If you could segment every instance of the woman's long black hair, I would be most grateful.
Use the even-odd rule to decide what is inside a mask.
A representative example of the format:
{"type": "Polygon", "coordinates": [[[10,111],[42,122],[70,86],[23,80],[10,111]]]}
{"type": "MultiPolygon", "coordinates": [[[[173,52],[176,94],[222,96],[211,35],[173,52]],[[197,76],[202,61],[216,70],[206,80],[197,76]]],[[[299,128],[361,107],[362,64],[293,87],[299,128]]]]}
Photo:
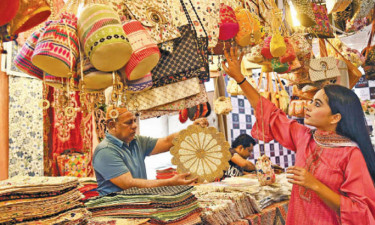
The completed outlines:
{"type": "Polygon", "coordinates": [[[336,129],[336,133],[344,136],[349,138],[353,141],[357,143],[367,164],[367,167],[372,178],[373,182],[375,182],[375,153],[370,139],[368,130],[366,126],[365,117],[361,105],[360,101],[356,94],[351,90],[345,87],[338,85],[328,85],[323,88],[328,98],[328,102],[332,112],[332,114],[341,113],[341,119],[336,129]]]}

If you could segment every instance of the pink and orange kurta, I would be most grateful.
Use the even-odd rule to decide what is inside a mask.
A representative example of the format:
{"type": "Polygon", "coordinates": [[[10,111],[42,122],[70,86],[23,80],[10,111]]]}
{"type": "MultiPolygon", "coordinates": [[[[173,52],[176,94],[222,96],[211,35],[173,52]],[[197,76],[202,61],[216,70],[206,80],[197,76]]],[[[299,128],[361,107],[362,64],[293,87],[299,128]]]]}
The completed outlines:
{"type": "Polygon", "coordinates": [[[296,152],[296,161],[295,166],[304,167],[320,181],[340,195],[340,214],[338,214],[324,203],[315,192],[298,185],[293,185],[291,197],[288,211],[287,224],[294,224],[298,225],[309,224],[315,225],[334,224],[375,224],[375,190],[373,182],[367,168],[366,163],[360,150],[355,143],[337,134],[312,130],[294,120],[288,119],[286,115],[272,103],[264,98],[259,102],[256,109],[256,115],[257,121],[252,131],[253,137],[261,140],[265,138],[266,142],[270,141],[274,139],[287,148],[296,152]]]}

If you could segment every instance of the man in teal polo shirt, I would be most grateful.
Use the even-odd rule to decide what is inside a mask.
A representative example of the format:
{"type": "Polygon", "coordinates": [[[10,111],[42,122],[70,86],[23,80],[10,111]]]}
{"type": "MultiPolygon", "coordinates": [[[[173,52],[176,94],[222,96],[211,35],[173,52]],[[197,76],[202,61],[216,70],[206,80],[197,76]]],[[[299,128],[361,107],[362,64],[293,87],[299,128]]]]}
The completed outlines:
{"type": "MultiPolygon", "coordinates": [[[[190,173],[178,174],[169,179],[161,180],[147,180],[146,170],[144,161],[146,156],[160,153],[168,151],[172,146],[172,141],[179,133],[175,133],[163,138],[154,138],[136,135],[137,124],[135,115],[124,108],[116,108],[119,113],[116,119],[111,119],[110,114],[113,108],[109,106],[106,116],[108,131],[104,140],[96,147],[93,158],[93,164],[98,184],[98,191],[101,195],[105,195],[114,192],[133,187],[141,187],[141,188],[162,186],[185,185],[193,183],[196,179],[185,179],[190,173]]],[[[203,124],[199,119],[195,124],[203,124]]]]}

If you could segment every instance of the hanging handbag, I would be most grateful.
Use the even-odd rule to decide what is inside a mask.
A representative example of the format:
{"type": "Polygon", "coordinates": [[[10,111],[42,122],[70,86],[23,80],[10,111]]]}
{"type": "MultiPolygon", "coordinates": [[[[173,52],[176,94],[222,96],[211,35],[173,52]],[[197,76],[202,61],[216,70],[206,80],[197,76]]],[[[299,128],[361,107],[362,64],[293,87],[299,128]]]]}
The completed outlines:
{"type": "Polygon", "coordinates": [[[157,64],[159,60],[160,56],[160,52],[158,47],[156,43],[152,38],[148,31],[144,28],[140,22],[136,20],[129,21],[125,21],[123,24],[123,28],[131,46],[133,51],[129,60],[125,66],[124,71],[125,69],[126,79],[130,81],[139,79],[151,72],[151,71],[157,64]]]}
{"type": "Polygon", "coordinates": [[[132,48],[122,27],[120,19],[118,15],[110,6],[102,4],[89,4],[83,9],[78,21],[78,34],[86,56],[90,59],[91,64],[97,69],[103,71],[114,71],[120,69],[127,63],[131,56],[132,52],[132,48]]]}
{"type": "MultiPolygon", "coordinates": [[[[220,10],[220,4],[215,0],[206,0],[198,2],[199,6],[195,8],[195,9],[207,33],[208,41],[208,48],[214,48],[218,43],[219,32],[220,10]]],[[[175,26],[179,27],[185,25],[189,23],[186,17],[180,1],[172,0],[168,0],[168,4],[171,9],[171,13],[174,20],[173,22],[175,26]]],[[[206,35],[198,19],[195,15],[194,10],[191,4],[188,4],[189,0],[184,0],[185,5],[194,25],[196,29],[198,37],[203,37],[206,35]]],[[[198,4],[195,0],[193,4],[198,4]]]]}
{"type": "Polygon", "coordinates": [[[151,73],[147,73],[143,78],[136,80],[131,80],[133,81],[126,80],[124,83],[127,88],[126,91],[130,93],[135,93],[139,92],[146,91],[151,88],[153,83],[152,81],[152,77],[151,73]]]}
{"type": "MultiPolygon", "coordinates": [[[[11,27],[10,32],[13,35],[21,33],[26,31],[34,27],[48,19],[51,14],[51,9],[49,5],[46,0],[15,0],[20,2],[19,7],[17,13],[13,19],[9,22],[11,27]]],[[[3,2],[2,4],[7,4],[3,2]]]]}
{"type": "Polygon", "coordinates": [[[155,88],[142,92],[133,94],[128,98],[126,103],[128,110],[133,111],[140,111],[149,109],[153,108],[157,106],[163,105],[197,94],[200,92],[199,82],[198,78],[193,78],[175,83],[169,84],[161,87],[155,88]]]}
{"type": "Polygon", "coordinates": [[[367,16],[374,7],[375,2],[372,0],[353,0],[352,5],[353,3],[353,10],[354,14],[351,20],[360,19],[361,19],[367,16]]]}
{"type": "Polygon", "coordinates": [[[76,67],[76,61],[79,55],[79,43],[77,33],[77,19],[74,14],[63,13],[61,19],[57,20],[49,21],[46,24],[45,30],[40,37],[33,53],[31,60],[33,64],[47,73],[59,77],[68,77],[75,73],[76,67]]]}
{"type": "Polygon", "coordinates": [[[14,61],[15,66],[22,71],[32,76],[36,77],[40,79],[43,79],[43,71],[37,67],[31,62],[31,58],[32,56],[39,38],[43,32],[45,28],[41,28],[32,33],[28,38],[22,48],[18,53],[14,61]]]}
{"type": "Polygon", "coordinates": [[[347,21],[351,19],[352,18],[354,13],[353,12],[353,3],[352,3],[348,5],[348,6],[345,10],[340,12],[332,13],[333,20],[336,27],[337,27],[343,31],[347,30],[346,29],[346,25],[347,21]]]}
{"type": "Polygon", "coordinates": [[[197,38],[197,34],[194,27],[191,23],[190,17],[184,6],[185,13],[190,23],[191,24],[180,27],[179,28],[181,34],[180,38],[174,40],[173,52],[169,52],[164,50],[160,50],[162,55],[157,65],[152,71],[153,87],[159,87],[168,84],[174,83],[188,78],[197,77],[203,82],[209,81],[208,54],[208,49],[207,51],[208,41],[207,37],[197,38]]]}
{"type": "Polygon", "coordinates": [[[239,26],[239,30],[235,38],[237,44],[241,46],[246,46],[251,44],[253,45],[258,43],[261,39],[261,34],[259,21],[251,14],[249,10],[242,8],[238,8],[240,9],[236,9],[236,18],[238,22],[239,26]]]}
{"type": "Polygon", "coordinates": [[[271,53],[270,43],[271,43],[272,36],[268,36],[270,37],[265,38],[262,48],[261,53],[262,54],[264,58],[268,59],[272,59],[273,57],[273,55],[271,53]]]}
{"type": "Polygon", "coordinates": [[[154,0],[150,1],[138,0],[124,0],[120,5],[120,7],[124,7],[125,14],[130,15],[130,17],[135,19],[142,23],[143,26],[150,32],[151,36],[157,44],[173,40],[181,36],[180,35],[179,31],[172,21],[173,19],[170,8],[166,0],[154,0]]]}
{"type": "Polygon", "coordinates": [[[251,52],[248,54],[247,55],[247,60],[253,63],[258,63],[258,64],[263,62],[264,60],[264,58],[262,54],[263,43],[261,43],[256,45],[251,48],[251,52]]]}
{"type": "Polygon", "coordinates": [[[91,64],[89,59],[85,56],[82,56],[85,54],[81,54],[81,56],[77,62],[79,62],[77,64],[78,74],[80,74],[80,81],[83,85],[84,89],[91,90],[102,90],[107,88],[113,85],[113,77],[112,73],[106,72],[105,72],[98,70],[91,64]],[[83,58],[83,60],[81,63],[81,58],[83,58]]]}
{"type": "Polygon", "coordinates": [[[214,101],[214,110],[216,114],[221,115],[225,115],[229,114],[232,110],[233,109],[232,107],[231,98],[222,96],[218,98],[214,101]]]}
{"type": "Polygon", "coordinates": [[[225,4],[221,4],[220,9],[220,13],[219,32],[219,40],[228,40],[235,37],[239,30],[239,24],[238,24],[234,10],[229,6],[225,4]]]}
{"type": "Polygon", "coordinates": [[[285,54],[280,57],[280,62],[283,63],[291,62],[295,60],[296,58],[296,53],[295,53],[293,45],[289,39],[290,38],[284,38],[286,46],[286,50],[285,54]]]}
{"type": "Polygon", "coordinates": [[[341,56],[341,60],[342,60],[346,63],[348,71],[349,79],[349,89],[352,89],[355,85],[360,79],[362,76],[362,72],[352,63],[343,56],[340,51],[338,51],[327,39],[328,44],[341,56]]]}
{"type": "Polygon", "coordinates": [[[315,3],[311,3],[313,11],[315,15],[316,21],[316,25],[313,26],[309,28],[310,32],[320,38],[333,38],[334,36],[333,31],[330,25],[329,21],[326,6],[315,3]]]}
{"type": "Polygon", "coordinates": [[[309,74],[311,81],[316,81],[328,79],[337,77],[341,75],[336,63],[336,59],[333,57],[322,57],[320,58],[311,59],[310,61],[310,65],[309,74]]]}
{"type": "Polygon", "coordinates": [[[290,68],[290,67],[288,63],[281,63],[279,59],[280,58],[273,58],[271,61],[271,65],[274,72],[281,73],[283,73],[291,69],[290,68]]]}

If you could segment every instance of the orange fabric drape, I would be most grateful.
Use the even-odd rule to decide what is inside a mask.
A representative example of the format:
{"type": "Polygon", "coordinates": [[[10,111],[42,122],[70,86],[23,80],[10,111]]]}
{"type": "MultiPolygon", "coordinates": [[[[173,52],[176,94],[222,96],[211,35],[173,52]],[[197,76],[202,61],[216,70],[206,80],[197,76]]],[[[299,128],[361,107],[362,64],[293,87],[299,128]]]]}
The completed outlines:
{"type": "MultiPolygon", "coordinates": [[[[8,178],[9,158],[9,90],[8,88],[9,84],[8,75],[4,72],[0,71],[0,127],[0,180],[4,180],[8,178]]],[[[1,54],[0,56],[0,62],[1,60],[1,54]]]]}

